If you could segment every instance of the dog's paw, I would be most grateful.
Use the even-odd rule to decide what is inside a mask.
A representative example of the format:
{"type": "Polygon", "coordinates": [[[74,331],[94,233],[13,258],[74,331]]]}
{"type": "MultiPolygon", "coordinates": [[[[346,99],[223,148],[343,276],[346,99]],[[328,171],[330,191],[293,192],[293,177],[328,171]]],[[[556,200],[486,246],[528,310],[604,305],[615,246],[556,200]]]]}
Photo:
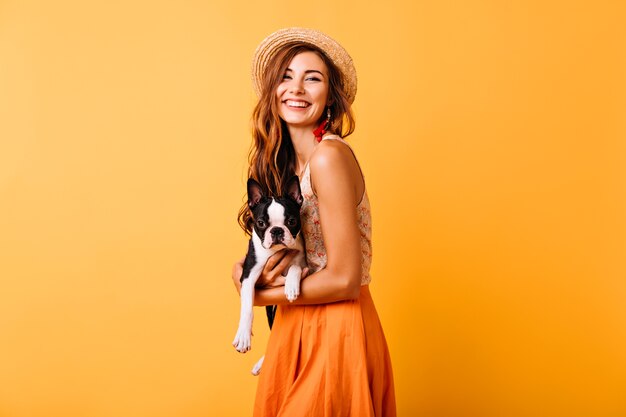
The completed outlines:
{"type": "Polygon", "coordinates": [[[237,332],[236,336],[232,343],[236,350],[241,353],[245,353],[251,349],[251,331],[246,329],[242,329],[240,328],[237,332]]]}
{"type": "Polygon", "coordinates": [[[299,283],[297,282],[291,281],[287,281],[285,284],[284,290],[286,297],[288,301],[293,302],[299,295],[300,288],[299,287],[299,283]]]}
{"type": "Polygon", "coordinates": [[[260,372],[264,360],[264,356],[262,357],[261,357],[259,361],[256,363],[251,371],[252,374],[256,376],[258,376],[260,372]]]}

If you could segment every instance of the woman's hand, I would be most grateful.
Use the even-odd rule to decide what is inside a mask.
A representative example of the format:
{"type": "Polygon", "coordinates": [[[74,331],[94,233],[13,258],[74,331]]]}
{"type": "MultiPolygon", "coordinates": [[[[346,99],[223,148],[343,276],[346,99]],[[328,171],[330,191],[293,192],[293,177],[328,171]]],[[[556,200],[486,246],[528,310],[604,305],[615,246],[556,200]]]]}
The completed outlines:
{"type": "Polygon", "coordinates": [[[243,271],[243,264],[245,259],[245,255],[243,258],[235,263],[233,267],[232,274],[232,278],[235,286],[238,292],[239,294],[241,289],[241,284],[240,279],[242,275],[243,271]]]}
{"type": "MultiPolygon", "coordinates": [[[[269,257],[255,285],[256,288],[270,288],[284,286],[285,282],[285,277],[283,275],[287,270],[297,252],[296,250],[282,249],[269,257]]],[[[237,291],[240,292],[241,286],[240,280],[243,270],[244,258],[234,264],[232,276],[237,291]]],[[[306,277],[309,272],[309,268],[305,267],[302,272],[302,279],[306,277]]]]}
{"type": "Polygon", "coordinates": [[[295,256],[296,251],[291,251],[287,249],[283,249],[269,257],[262,271],[260,276],[257,280],[255,287],[258,288],[268,288],[284,286],[285,282],[285,278],[282,274],[295,256]]]}
{"type": "MultiPolygon", "coordinates": [[[[285,282],[285,275],[287,270],[293,259],[298,252],[296,250],[282,249],[270,257],[266,263],[260,277],[257,280],[255,287],[258,288],[270,288],[284,286],[285,282]]],[[[304,272],[308,272],[308,268],[307,271],[303,271],[303,277],[306,276],[304,272]]]]}

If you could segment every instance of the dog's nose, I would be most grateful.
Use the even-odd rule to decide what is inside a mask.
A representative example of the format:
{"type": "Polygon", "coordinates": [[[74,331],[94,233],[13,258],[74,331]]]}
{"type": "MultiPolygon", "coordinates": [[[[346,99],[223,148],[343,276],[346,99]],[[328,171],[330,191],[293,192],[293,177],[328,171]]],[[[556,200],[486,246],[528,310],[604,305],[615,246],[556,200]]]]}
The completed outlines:
{"type": "Polygon", "coordinates": [[[273,238],[282,238],[284,235],[284,231],[283,229],[278,227],[274,227],[274,228],[270,230],[270,233],[273,238]]]}

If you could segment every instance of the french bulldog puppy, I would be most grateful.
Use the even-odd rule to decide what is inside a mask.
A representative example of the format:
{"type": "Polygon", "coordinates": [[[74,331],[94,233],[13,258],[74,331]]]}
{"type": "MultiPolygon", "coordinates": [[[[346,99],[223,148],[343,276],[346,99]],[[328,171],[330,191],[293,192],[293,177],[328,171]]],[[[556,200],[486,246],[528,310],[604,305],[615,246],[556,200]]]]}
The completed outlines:
{"type": "MultiPolygon", "coordinates": [[[[254,224],[245,259],[241,279],[241,308],[239,326],[232,344],[238,352],[245,353],[251,349],[251,343],[253,316],[253,305],[255,284],[265,266],[267,259],[278,251],[285,248],[294,249],[298,251],[288,269],[284,288],[286,297],[291,303],[299,296],[302,271],[306,266],[306,262],[303,239],[301,233],[300,209],[303,201],[298,176],[293,176],[286,182],[281,197],[270,197],[265,195],[260,184],[251,177],[247,183],[248,203],[254,224]]],[[[275,306],[267,306],[266,311],[271,329],[275,310],[275,306]]],[[[256,375],[259,371],[264,357],[254,367],[252,373],[256,375]]]]}

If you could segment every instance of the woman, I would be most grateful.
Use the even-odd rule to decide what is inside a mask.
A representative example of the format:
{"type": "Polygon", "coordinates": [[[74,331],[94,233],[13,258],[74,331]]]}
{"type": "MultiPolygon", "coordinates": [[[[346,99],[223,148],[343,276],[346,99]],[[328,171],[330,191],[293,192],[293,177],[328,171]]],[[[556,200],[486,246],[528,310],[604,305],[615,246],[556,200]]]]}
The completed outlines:
{"type": "MultiPolygon", "coordinates": [[[[369,291],[371,255],[371,228],[369,202],[362,173],[352,149],[343,139],[354,131],[354,123],[351,108],[356,92],[356,73],[350,56],[338,43],[319,31],[300,28],[288,28],[273,33],[260,44],[253,59],[253,81],[259,100],[253,114],[253,144],[250,156],[249,176],[260,182],[270,193],[279,194],[282,183],[295,173],[299,176],[304,200],[301,212],[307,259],[310,275],[302,280],[300,296],[292,303],[287,302],[283,291],[284,279],[282,274],[294,254],[282,251],[270,258],[257,282],[255,306],[278,305],[258,385],[254,410],[254,416],[396,416],[395,397],[391,363],[385,338],[369,291]]],[[[240,224],[248,234],[251,230],[249,210],[245,204],[239,214],[240,224]]],[[[241,260],[233,267],[233,281],[239,291],[242,264],[241,260]]]]}

